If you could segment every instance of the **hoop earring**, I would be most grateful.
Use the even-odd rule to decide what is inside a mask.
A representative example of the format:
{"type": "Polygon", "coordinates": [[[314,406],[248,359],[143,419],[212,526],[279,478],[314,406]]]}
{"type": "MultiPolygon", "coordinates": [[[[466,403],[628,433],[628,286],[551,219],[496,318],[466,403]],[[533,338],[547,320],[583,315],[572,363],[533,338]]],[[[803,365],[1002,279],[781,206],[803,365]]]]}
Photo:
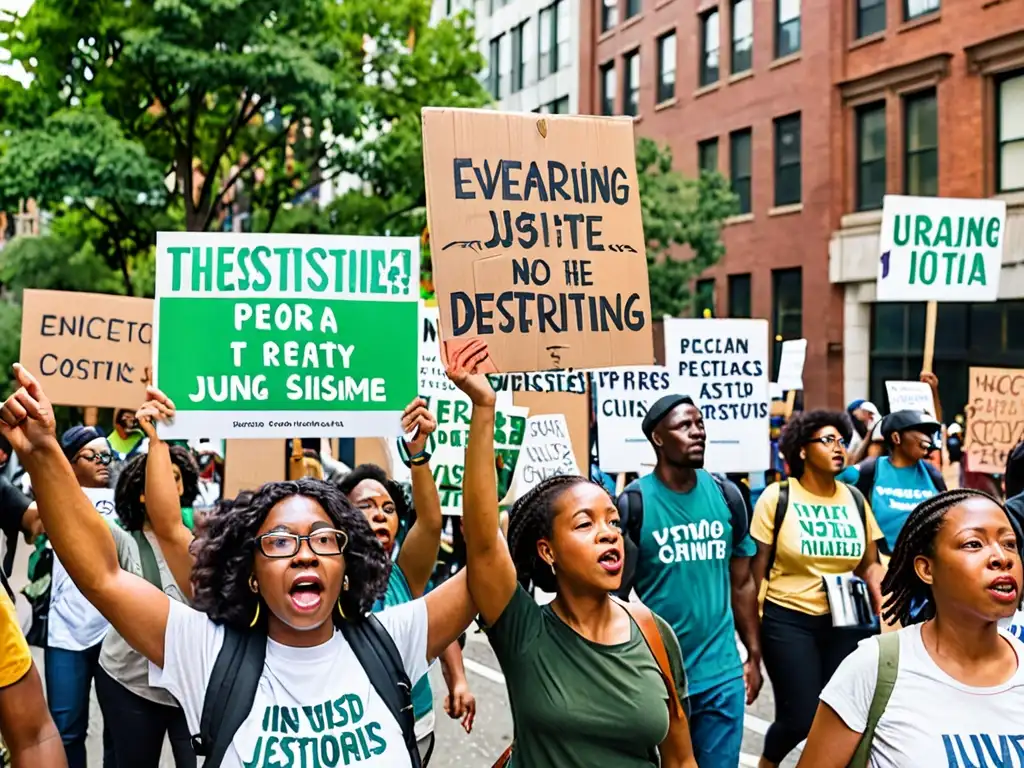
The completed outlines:
{"type": "Polygon", "coordinates": [[[347,621],[347,617],[344,612],[342,605],[341,599],[339,598],[337,606],[338,606],[339,614],[343,620],[347,621]]]}
{"type": "Polygon", "coordinates": [[[555,566],[553,562],[550,564],[550,568],[553,576],[557,577],[555,566]]]}
{"type": "Polygon", "coordinates": [[[260,604],[258,600],[255,614],[250,624],[250,628],[254,628],[259,620],[260,612],[260,604]]]}
{"type": "Polygon", "coordinates": [[[253,573],[248,581],[248,585],[250,589],[254,594],[258,592],[258,583],[254,574],[253,573]]]}

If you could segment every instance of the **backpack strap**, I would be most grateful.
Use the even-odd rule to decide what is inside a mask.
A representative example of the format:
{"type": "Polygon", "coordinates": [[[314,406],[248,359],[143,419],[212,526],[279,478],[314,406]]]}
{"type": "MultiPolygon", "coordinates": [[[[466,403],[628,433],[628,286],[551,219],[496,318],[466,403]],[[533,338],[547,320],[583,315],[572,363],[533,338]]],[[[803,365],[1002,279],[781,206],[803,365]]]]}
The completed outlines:
{"type": "Polygon", "coordinates": [[[722,475],[713,472],[712,476],[729,509],[732,530],[733,548],[734,552],[749,532],[751,514],[748,504],[741,491],[733,481],[722,475]]]}
{"type": "Polygon", "coordinates": [[[776,558],[778,548],[779,536],[788,509],[789,497],[789,482],[785,480],[779,483],[779,490],[774,519],[772,541],[770,546],[769,553],[765,575],[765,581],[769,581],[776,558]]]}
{"type": "Polygon", "coordinates": [[[616,500],[616,505],[619,512],[623,534],[624,552],[624,560],[623,575],[620,587],[616,594],[623,599],[628,599],[634,583],[639,552],[639,545],[642,533],[643,517],[643,498],[638,482],[635,481],[626,487],[616,500]]]}
{"type": "Polygon", "coordinates": [[[926,460],[922,462],[931,480],[937,491],[941,493],[946,491],[947,487],[943,476],[941,470],[929,461],[926,460]]]}
{"type": "Polygon", "coordinates": [[[264,666],[267,640],[266,634],[258,631],[242,632],[225,626],[224,641],[216,659],[207,688],[200,723],[200,734],[192,736],[192,746],[197,755],[205,757],[204,768],[219,768],[236,733],[251,712],[264,666]]]}
{"type": "Polygon", "coordinates": [[[370,614],[360,620],[343,622],[341,631],[373,687],[402,729],[403,737],[412,762],[412,768],[421,768],[422,764],[415,734],[415,717],[412,702],[412,685],[398,649],[390,635],[375,615],[370,614]]]}
{"type": "Polygon", "coordinates": [[[153,549],[151,544],[143,531],[139,530],[130,532],[138,547],[144,579],[149,583],[162,591],[163,589],[158,563],[153,549]]]}
{"type": "Polygon", "coordinates": [[[866,459],[857,465],[858,473],[858,478],[854,485],[865,498],[871,498],[877,471],[877,457],[871,457],[866,459]]]}
{"type": "Polygon", "coordinates": [[[642,603],[633,601],[616,600],[625,609],[640,630],[658,666],[659,670],[667,689],[669,710],[671,715],[677,718],[685,718],[685,712],[677,690],[670,663],[667,650],[653,613],[642,603]]]}
{"type": "Polygon", "coordinates": [[[869,710],[865,728],[848,768],[868,768],[874,734],[890,699],[898,676],[900,649],[900,633],[894,632],[880,635],[876,637],[879,647],[879,655],[875,688],[869,710]]]}

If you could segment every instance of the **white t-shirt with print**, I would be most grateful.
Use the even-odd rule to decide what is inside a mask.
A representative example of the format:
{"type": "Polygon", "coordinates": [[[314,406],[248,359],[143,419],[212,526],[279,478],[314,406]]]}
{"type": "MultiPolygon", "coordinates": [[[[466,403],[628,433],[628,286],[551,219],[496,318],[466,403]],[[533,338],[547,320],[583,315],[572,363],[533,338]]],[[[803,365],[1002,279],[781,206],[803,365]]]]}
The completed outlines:
{"type": "MultiPolygon", "coordinates": [[[[1018,659],[1017,671],[1009,681],[999,686],[980,688],[964,685],[941,670],[928,653],[921,638],[921,627],[920,623],[899,631],[900,653],[898,676],[889,702],[876,728],[869,765],[873,768],[974,768],[980,765],[1004,768],[1024,768],[1024,663],[1024,645],[1007,633],[1001,633],[1014,648],[1018,659]]],[[[879,648],[876,638],[868,638],[842,663],[821,694],[821,700],[833,709],[849,728],[859,733],[864,731],[876,684],[879,648]]]]}
{"type": "MultiPolygon", "coordinates": [[[[374,689],[343,635],[338,630],[329,642],[313,648],[292,648],[268,640],[265,664],[251,713],[235,736],[221,768],[270,768],[274,766],[342,766],[356,764],[370,768],[409,768],[411,763],[400,726],[374,689]]],[[[224,628],[211,622],[205,615],[181,603],[170,601],[163,669],[150,664],[150,684],[167,689],[181,704],[191,733],[198,734],[209,679],[224,638],[224,628]]],[[[395,642],[413,685],[427,670],[427,613],[424,601],[420,599],[375,614],[395,642]]]]}

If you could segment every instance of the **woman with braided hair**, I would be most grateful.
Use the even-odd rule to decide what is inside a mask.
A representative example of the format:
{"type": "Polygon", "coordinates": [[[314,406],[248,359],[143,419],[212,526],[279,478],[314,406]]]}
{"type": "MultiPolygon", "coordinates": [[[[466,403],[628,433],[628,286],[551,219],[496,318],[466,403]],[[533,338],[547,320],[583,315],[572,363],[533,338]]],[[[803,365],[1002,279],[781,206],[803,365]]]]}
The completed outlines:
{"type": "Polygon", "coordinates": [[[953,490],[938,495],[916,506],[901,530],[883,583],[885,619],[903,622],[905,629],[865,641],[844,661],[824,690],[800,765],[809,768],[843,768],[847,766],[1021,766],[1024,759],[1024,646],[998,623],[1014,613],[1021,601],[1022,570],[1018,530],[999,501],[977,490],[953,490]],[[875,689],[884,672],[889,681],[875,689]]]}
{"type": "Polygon", "coordinates": [[[669,625],[649,613],[637,614],[614,601],[610,594],[621,585],[624,545],[615,504],[604,488],[580,476],[549,477],[512,505],[507,543],[499,532],[499,511],[494,461],[495,393],[478,368],[487,358],[487,346],[476,339],[449,357],[448,376],[473,402],[463,485],[463,519],[469,587],[506,678],[514,722],[514,741],[510,758],[513,768],[592,768],[599,765],[620,768],[696,768],[681,698],[685,698],[685,680],[678,643],[669,625]],[[531,584],[557,595],[552,603],[540,608],[525,589],[531,584]]]}

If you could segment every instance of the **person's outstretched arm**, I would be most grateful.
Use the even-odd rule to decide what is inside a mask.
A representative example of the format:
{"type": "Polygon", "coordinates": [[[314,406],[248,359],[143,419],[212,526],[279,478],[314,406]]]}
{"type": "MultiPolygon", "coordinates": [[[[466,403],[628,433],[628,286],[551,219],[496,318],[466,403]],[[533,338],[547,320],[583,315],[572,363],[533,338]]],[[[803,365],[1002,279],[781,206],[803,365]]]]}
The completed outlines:
{"type": "Polygon", "coordinates": [[[9,440],[31,477],[41,518],[54,551],[72,579],[90,603],[100,611],[133,648],[159,666],[163,665],[165,632],[169,610],[169,599],[164,593],[141,578],[121,569],[112,533],[82,490],[57,440],[52,406],[37,380],[20,365],[15,364],[15,375],[19,388],[0,408],[0,433],[9,440]]]}
{"type": "Polygon", "coordinates": [[[443,523],[440,499],[430,464],[421,460],[429,437],[436,429],[437,423],[423,399],[417,397],[405,410],[402,421],[403,431],[407,434],[415,430],[415,438],[406,444],[412,461],[411,470],[412,495],[416,518],[403,543],[398,556],[398,564],[415,598],[423,595],[436,565],[440,543],[443,523]]]}
{"type": "Polygon", "coordinates": [[[168,444],[159,439],[155,422],[171,420],[176,411],[173,402],[158,389],[150,386],[147,390],[147,400],[136,414],[136,419],[149,441],[149,449],[146,461],[145,502],[147,517],[160,546],[161,551],[182,593],[190,599],[192,595],[191,573],[194,559],[190,551],[193,535],[182,519],[181,502],[173,472],[173,465],[168,444]]]}
{"type": "Polygon", "coordinates": [[[66,768],[67,762],[63,743],[48,709],[38,671],[33,663],[26,675],[16,682],[0,689],[0,731],[10,752],[12,768],[66,768]]]}
{"type": "Polygon", "coordinates": [[[466,545],[469,588],[480,614],[488,625],[492,625],[499,619],[515,593],[517,582],[515,567],[504,538],[499,531],[499,511],[494,456],[495,394],[485,375],[478,372],[478,367],[489,357],[486,343],[475,339],[460,350],[449,360],[448,375],[454,384],[469,396],[473,404],[463,480],[463,526],[466,545]]]}
{"type": "Polygon", "coordinates": [[[797,768],[845,768],[853,757],[862,735],[849,728],[834,710],[827,703],[820,702],[797,768]]]}

